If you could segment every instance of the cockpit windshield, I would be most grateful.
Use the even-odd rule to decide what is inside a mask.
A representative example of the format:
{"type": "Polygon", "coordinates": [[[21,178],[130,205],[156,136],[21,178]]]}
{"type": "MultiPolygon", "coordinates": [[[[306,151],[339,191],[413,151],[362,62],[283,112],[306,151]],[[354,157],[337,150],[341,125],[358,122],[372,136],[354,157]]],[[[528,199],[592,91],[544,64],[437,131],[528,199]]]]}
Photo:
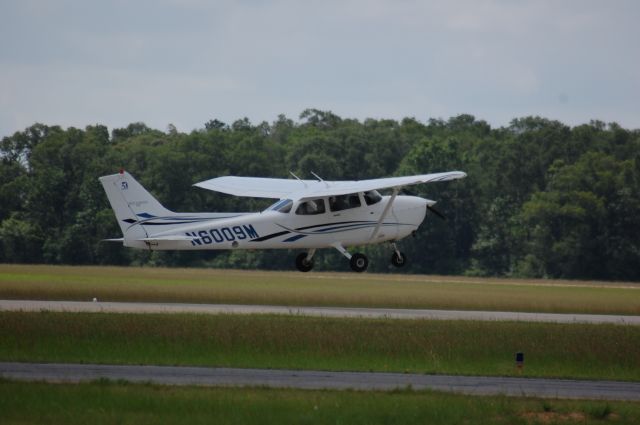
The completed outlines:
{"type": "Polygon", "coordinates": [[[276,202],[266,209],[266,211],[271,211],[271,210],[280,212],[281,213],[289,213],[291,210],[293,203],[294,202],[290,199],[284,199],[276,202]]]}

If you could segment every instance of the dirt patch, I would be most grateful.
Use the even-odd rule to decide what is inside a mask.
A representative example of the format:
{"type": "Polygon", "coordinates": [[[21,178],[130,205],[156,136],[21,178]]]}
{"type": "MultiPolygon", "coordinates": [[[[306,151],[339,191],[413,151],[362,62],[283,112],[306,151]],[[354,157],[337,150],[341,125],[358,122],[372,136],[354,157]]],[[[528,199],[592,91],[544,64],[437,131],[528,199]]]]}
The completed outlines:
{"type": "Polygon", "coordinates": [[[534,423],[538,423],[547,424],[565,422],[584,422],[586,418],[585,414],[581,412],[574,412],[564,413],[554,412],[548,411],[550,412],[526,412],[520,415],[528,421],[534,423]]]}

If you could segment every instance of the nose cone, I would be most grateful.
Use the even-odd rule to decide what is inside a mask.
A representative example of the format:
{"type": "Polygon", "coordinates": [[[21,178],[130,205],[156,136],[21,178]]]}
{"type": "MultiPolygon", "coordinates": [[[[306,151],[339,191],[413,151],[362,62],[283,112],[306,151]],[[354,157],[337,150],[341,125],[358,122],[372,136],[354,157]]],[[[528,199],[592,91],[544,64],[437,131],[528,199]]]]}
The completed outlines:
{"type": "Polygon", "coordinates": [[[407,203],[408,204],[407,208],[409,209],[416,208],[425,209],[427,205],[431,205],[431,203],[436,203],[433,201],[427,200],[427,199],[415,196],[408,196],[407,203]]]}
{"type": "Polygon", "coordinates": [[[395,214],[401,223],[410,224],[417,228],[422,222],[424,220],[426,213],[426,208],[429,203],[429,201],[423,198],[414,196],[401,196],[396,199],[393,210],[395,214]]]}

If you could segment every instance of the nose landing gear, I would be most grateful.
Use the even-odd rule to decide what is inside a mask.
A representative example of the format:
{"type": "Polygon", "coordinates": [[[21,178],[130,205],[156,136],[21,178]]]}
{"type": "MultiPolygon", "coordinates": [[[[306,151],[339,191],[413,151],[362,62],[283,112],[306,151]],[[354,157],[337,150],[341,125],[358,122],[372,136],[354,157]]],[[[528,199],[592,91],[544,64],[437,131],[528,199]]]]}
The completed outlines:
{"type": "Polygon", "coordinates": [[[392,242],[392,247],[394,251],[391,257],[391,263],[396,267],[403,267],[406,263],[406,258],[405,254],[399,251],[395,242],[392,242]]]}

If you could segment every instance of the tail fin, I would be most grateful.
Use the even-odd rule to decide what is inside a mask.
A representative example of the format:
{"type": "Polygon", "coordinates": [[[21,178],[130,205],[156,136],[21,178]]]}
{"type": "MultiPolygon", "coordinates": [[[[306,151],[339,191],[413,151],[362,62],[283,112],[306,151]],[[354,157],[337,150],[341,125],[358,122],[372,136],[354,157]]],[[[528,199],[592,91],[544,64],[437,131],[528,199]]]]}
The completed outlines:
{"type": "Polygon", "coordinates": [[[99,179],[103,186],[121,229],[124,237],[144,238],[149,236],[143,226],[132,226],[142,220],[155,216],[164,216],[174,214],[164,207],[138,182],[127,171],[121,171],[120,173],[101,177],[99,179]]]}

